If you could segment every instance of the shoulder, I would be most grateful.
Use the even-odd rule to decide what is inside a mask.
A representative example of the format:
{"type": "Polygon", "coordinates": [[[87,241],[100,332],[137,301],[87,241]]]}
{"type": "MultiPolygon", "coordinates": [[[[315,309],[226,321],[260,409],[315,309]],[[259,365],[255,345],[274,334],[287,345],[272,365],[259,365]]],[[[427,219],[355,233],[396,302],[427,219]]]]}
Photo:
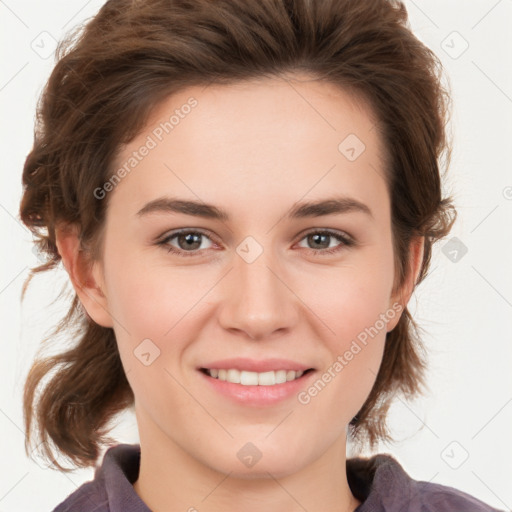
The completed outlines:
{"type": "Polygon", "coordinates": [[[433,483],[418,481],[415,486],[419,494],[422,511],[429,512],[502,512],[497,509],[490,506],[478,499],[466,493],[452,487],[433,483]]]}
{"type": "Polygon", "coordinates": [[[501,512],[466,493],[451,487],[435,483],[415,480],[408,475],[396,459],[388,454],[379,454],[367,459],[357,458],[347,460],[347,476],[352,492],[362,502],[355,512],[486,512],[501,512]]]}
{"type": "Polygon", "coordinates": [[[51,512],[109,512],[108,499],[104,487],[98,485],[97,479],[83,484],[71,494],[51,512]]]}
{"type": "Polygon", "coordinates": [[[148,512],[147,508],[135,492],[132,485],[138,476],[140,457],[140,445],[119,444],[109,448],[104,455],[101,466],[97,466],[93,480],[84,483],[55,508],[52,512],[122,512],[133,511],[148,512]]]}

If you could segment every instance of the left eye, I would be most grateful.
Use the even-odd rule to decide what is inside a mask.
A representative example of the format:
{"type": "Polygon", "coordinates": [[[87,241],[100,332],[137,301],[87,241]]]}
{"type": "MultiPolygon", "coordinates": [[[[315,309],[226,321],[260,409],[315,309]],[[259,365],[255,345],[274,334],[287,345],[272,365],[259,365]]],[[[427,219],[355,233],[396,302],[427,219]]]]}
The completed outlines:
{"type": "Polygon", "coordinates": [[[314,231],[307,234],[305,236],[302,240],[306,239],[313,242],[313,244],[325,244],[325,239],[334,239],[341,243],[331,248],[329,242],[327,242],[327,247],[321,248],[313,248],[312,250],[317,253],[326,254],[331,254],[341,250],[343,246],[348,247],[353,246],[355,243],[353,239],[347,235],[340,233],[326,230],[328,231],[314,231]]]}
{"type": "MultiPolygon", "coordinates": [[[[197,255],[200,249],[209,249],[201,246],[201,238],[211,240],[206,234],[200,231],[183,230],[178,232],[172,233],[160,241],[158,245],[164,246],[170,252],[183,256],[192,256],[197,255]],[[169,243],[176,238],[178,247],[169,243]]],[[[306,243],[311,243],[325,247],[306,248],[316,254],[331,254],[340,250],[344,247],[349,247],[355,244],[354,240],[346,234],[325,230],[320,231],[315,231],[307,233],[301,240],[306,240],[306,243]],[[339,243],[333,248],[328,240],[326,245],[326,240],[336,239],[339,243]]]]}

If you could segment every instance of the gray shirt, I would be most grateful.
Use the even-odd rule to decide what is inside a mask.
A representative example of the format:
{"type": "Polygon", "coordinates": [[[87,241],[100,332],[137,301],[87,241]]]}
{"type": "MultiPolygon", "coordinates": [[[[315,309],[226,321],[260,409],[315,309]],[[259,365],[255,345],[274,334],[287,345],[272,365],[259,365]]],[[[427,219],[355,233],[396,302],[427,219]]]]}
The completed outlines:
{"type": "MultiPolygon", "coordinates": [[[[392,456],[387,454],[379,454],[369,458],[349,458],[346,463],[348,483],[353,494],[362,503],[354,512],[502,512],[463,492],[447,486],[412,479],[392,456]]],[[[97,467],[93,480],[83,484],[55,508],[53,512],[152,512],[134,490],[133,483],[137,480],[140,462],[140,445],[120,444],[107,449],[101,466],[97,467]]]]}

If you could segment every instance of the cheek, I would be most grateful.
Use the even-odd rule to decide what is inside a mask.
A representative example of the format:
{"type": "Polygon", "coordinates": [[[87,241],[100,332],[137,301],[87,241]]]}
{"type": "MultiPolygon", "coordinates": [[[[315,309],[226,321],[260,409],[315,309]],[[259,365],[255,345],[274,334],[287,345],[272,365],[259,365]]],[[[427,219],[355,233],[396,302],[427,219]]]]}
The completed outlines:
{"type": "Polygon", "coordinates": [[[202,295],[199,290],[184,279],[184,274],[173,272],[169,269],[152,268],[132,255],[123,257],[111,258],[107,268],[109,296],[109,310],[115,319],[114,328],[123,367],[128,381],[134,393],[136,402],[144,409],[151,410],[158,404],[158,413],[170,420],[171,411],[165,410],[171,402],[174,410],[186,410],[190,405],[190,397],[184,393],[173,377],[176,367],[181,365],[184,351],[188,343],[187,338],[193,335],[194,314],[198,312],[193,307],[202,295]]]}
{"type": "Polygon", "coordinates": [[[334,333],[324,334],[323,340],[328,350],[329,356],[325,361],[325,366],[319,370],[316,380],[297,399],[308,409],[311,416],[319,419],[325,427],[327,436],[336,436],[358,412],[370,393],[375,381],[382,359],[387,331],[386,316],[388,300],[387,286],[379,286],[374,279],[362,280],[353,275],[349,279],[347,275],[337,283],[333,282],[330,290],[333,300],[325,303],[325,315],[319,315],[334,333]]]}
{"type": "Polygon", "coordinates": [[[337,340],[338,349],[343,349],[347,342],[358,337],[364,337],[364,333],[373,328],[377,328],[385,336],[387,329],[387,324],[382,322],[382,315],[386,315],[387,320],[392,316],[386,314],[391,308],[390,299],[393,281],[392,251],[383,251],[377,256],[369,258],[365,261],[358,261],[346,267],[342,267],[331,273],[324,281],[320,291],[318,286],[306,285],[306,289],[312,290],[317,289],[315,293],[316,310],[329,328],[333,338],[337,340]]]}
{"type": "Polygon", "coordinates": [[[183,284],[179,279],[170,279],[171,272],[153,268],[134,251],[115,251],[115,240],[111,238],[110,252],[105,251],[105,276],[108,293],[108,309],[114,320],[114,329],[122,362],[128,381],[138,396],[151,396],[150,390],[156,380],[162,379],[163,371],[169,360],[179,359],[181,343],[167,343],[171,337],[178,341],[180,332],[187,324],[185,316],[190,307],[181,292],[183,284]],[[184,316],[185,320],[180,322],[184,316]]]}
{"type": "Polygon", "coordinates": [[[162,266],[158,267],[152,264],[151,259],[140,252],[131,252],[126,250],[115,253],[111,252],[109,258],[105,260],[108,294],[108,306],[111,313],[119,323],[124,325],[131,335],[137,336],[161,338],[182,318],[190,307],[201,298],[201,291],[190,279],[190,273],[186,274],[178,269],[162,266]]]}
{"type": "MultiPolygon", "coordinates": [[[[349,420],[359,409],[371,390],[381,362],[389,323],[399,315],[390,303],[390,294],[393,281],[392,250],[380,252],[378,256],[361,263],[340,269],[325,280],[322,292],[316,292],[316,305],[312,307],[319,315],[329,330],[324,336],[330,355],[330,360],[320,377],[329,389],[323,399],[330,403],[333,411],[345,411],[349,413],[345,419],[349,420]]],[[[306,287],[312,291],[311,283],[306,287]]],[[[317,387],[322,388],[322,382],[317,387]]]]}

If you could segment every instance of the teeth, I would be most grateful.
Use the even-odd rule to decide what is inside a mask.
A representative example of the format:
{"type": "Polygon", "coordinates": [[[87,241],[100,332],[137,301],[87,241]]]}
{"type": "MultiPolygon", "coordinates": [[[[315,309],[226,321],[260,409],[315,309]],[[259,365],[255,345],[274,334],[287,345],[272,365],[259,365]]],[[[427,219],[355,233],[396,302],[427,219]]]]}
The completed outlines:
{"type": "Polygon", "coordinates": [[[207,372],[211,377],[228,382],[251,386],[257,385],[266,386],[285,383],[285,382],[294,380],[302,376],[304,371],[283,370],[263,372],[262,373],[247,371],[240,371],[236,369],[208,369],[207,372]]]}

